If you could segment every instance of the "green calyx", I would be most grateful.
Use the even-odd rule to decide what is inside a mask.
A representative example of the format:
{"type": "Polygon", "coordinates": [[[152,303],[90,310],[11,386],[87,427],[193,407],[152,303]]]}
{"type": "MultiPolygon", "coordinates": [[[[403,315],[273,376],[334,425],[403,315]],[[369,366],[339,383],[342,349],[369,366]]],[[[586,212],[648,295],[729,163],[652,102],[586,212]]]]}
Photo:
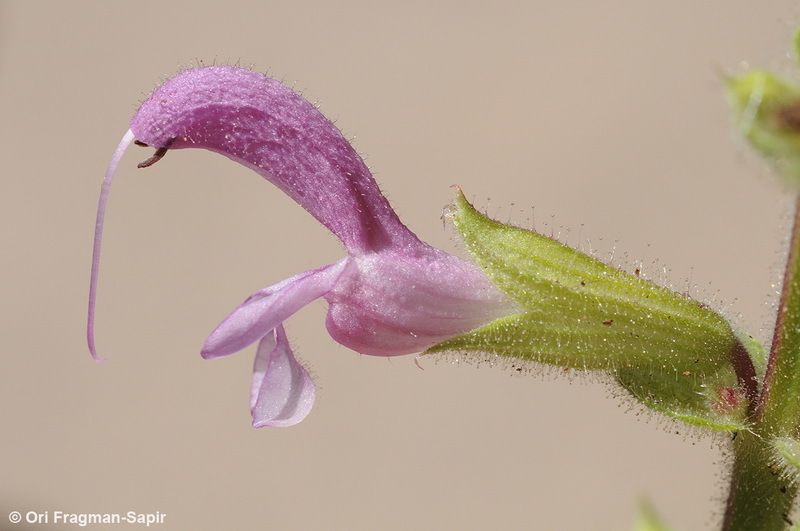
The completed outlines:
{"type": "MultiPolygon", "coordinates": [[[[740,77],[726,79],[727,96],[734,112],[734,117],[737,127],[753,146],[763,154],[793,186],[800,186],[800,84],[780,78],[769,72],[763,71],[752,71],[740,77]]],[[[800,39],[800,32],[795,38],[796,52],[800,39]]]]}
{"type": "Polygon", "coordinates": [[[609,371],[621,385],[646,406],[693,424],[721,430],[741,429],[745,425],[748,397],[754,394],[753,367],[746,350],[730,326],[720,315],[694,300],[607,265],[554,240],[531,231],[498,223],[476,211],[460,191],[450,217],[472,257],[494,283],[523,309],[521,313],[500,319],[473,331],[433,346],[428,351],[488,352],[503,357],[537,362],[566,368],[609,371]]]}

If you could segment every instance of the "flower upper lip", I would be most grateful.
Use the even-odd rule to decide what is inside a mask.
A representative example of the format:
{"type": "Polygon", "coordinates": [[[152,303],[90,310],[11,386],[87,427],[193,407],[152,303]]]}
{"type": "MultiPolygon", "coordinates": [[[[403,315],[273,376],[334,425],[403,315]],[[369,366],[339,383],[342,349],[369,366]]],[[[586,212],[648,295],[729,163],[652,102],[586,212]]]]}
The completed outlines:
{"type": "Polygon", "coordinates": [[[259,73],[231,66],[215,66],[187,70],[160,86],[141,106],[131,121],[131,128],[137,139],[155,148],[179,149],[197,147],[217,152],[249,167],[274,184],[307,210],[340,239],[350,253],[380,249],[387,245],[399,245],[416,240],[416,236],[403,225],[379,189],[364,162],[334,125],[311,104],[280,83],[259,73]]]}
{"type": "Polygon", "coordinates": [[[96,357],[93,335],[94,306],[103,214],[113,173],[125,149],[132,140],[157,148],[156,154],[143,165],[151,165],[168,150],[197,147],[217,152],[256,171],[300,204],[342,241],[348,255],[334,264],[300,274],[259,291],[248,298],[217,327],[204,344],[201,355],[206,358],[226,356],[259,341],[251,390],[251,409],[255,426],[285,426],[297,423],[309,413],[315,394],[313,382],[304,368],[295,359],[282,325],[298,309],[322,297],[330,303],[326,326],[333,339],[363,354],[389,356],[418,352],[444,340],[515,312],[518,308],[490,282],[477,266],[423,243],[399,220],[359,155],[335,127],[314,106],[272,78],[230,65],[188,69],[158,88],[139,108],[108,169],[98,210],[90,298],[88,334],[91,353],[96,357]]]}

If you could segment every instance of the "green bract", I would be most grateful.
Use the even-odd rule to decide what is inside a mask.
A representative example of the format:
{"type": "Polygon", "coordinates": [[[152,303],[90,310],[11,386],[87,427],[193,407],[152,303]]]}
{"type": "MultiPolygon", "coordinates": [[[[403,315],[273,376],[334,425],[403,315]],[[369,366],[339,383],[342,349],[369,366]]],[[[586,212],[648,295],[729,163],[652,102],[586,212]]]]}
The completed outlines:
{"type": "Polygon", "coordinates": [[[436,345],[427,352],[456,351],[476,351],[570,368],[609,371],[635,397],[649,407],[690,423],[722,430],[739,429],[745,425],[747,394],[754,393],[753,366],[743,345],[727,322],[718,314],[697,301],[605,264],[554,240],[531,231],[499,223],[479,214],[460,193],[450,216],[472,257],[495,284],[523,308],[521,313],[497,320],[476,330],[436,345]]]}

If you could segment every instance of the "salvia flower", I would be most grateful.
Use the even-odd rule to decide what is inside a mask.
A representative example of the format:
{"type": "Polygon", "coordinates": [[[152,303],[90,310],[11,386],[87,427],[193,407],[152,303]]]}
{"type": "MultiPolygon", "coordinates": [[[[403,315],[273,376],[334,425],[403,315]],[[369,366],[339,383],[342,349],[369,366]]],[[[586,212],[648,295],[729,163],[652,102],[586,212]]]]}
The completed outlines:
{"type": "Polygon", "coordinates": [[[132,141],[155,148],[155,155],[138,166],[150,166],[170,150],[196,147],[219,153],[257,172],[297,202],[341,240],[348,255],[334,264],[299,274],[252,294],[211,333],[201,351],[205,359],[226,356],[258,342],[250,400],[254,426],[286,426],[298,423],[310,412],[315,396],[315,387],[306,370],[296,360],[282,325],[294,312],[322,297],[329,303],[326,326],[334,340],[362,354],[392,356],[422,351],[438,343],[519,311],[516,303],[497,289],[476,265],[432,247],[419,240],[399,219],[381,192],[362,159],[334,125],[310,103],[280,83],[264,75],[233,66],[216,66],[188,69],[157,88],[136,113],[109,166],[103,185],[98,210],[92,268],[87,335],[91,354],[99,360],[94,344],[93,324],[103,218],[111,180],[121,156],[132,141]]]}

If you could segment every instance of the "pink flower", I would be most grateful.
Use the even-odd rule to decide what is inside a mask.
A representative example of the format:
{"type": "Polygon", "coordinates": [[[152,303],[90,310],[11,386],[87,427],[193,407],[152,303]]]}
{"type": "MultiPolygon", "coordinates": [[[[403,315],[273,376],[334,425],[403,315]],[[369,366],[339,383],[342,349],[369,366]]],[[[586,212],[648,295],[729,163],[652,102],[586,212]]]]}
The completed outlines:
{"type": "Polygon", "coordinates": [[[306,370],[295,360],[282,323],[301,308],[322,296],[329,304],[326,326],[332,338],[359,353],[380,356],[392,356],[422,351],[439,342],[470,331],[516,310],[517,306],[501,293],[475,265],[425,244],[401,223],[360,157],[332,123],[305,100],[275,80],[258,73],[229,65],[188,69],[160,86],[140,107],[111,162],[104,181],[98,210],[89,307],[88,341],[92,355],[98,360],[93,338],[93,321],[103,217],[112,176],[119,160],[131,141],[157,148],[156,155],[139,166],[152,165],[169,150],[200,147],[221,154],[252,169],[286,193],[342,240],[348,256],[326,267],[302,273],[252,294],[213,331],[201,350],[205,359],[226,356],[258,342],[251,393],[251,410],[256,427],[294,425],[309,413],[315,397],[315,387],[306,370]]]}

